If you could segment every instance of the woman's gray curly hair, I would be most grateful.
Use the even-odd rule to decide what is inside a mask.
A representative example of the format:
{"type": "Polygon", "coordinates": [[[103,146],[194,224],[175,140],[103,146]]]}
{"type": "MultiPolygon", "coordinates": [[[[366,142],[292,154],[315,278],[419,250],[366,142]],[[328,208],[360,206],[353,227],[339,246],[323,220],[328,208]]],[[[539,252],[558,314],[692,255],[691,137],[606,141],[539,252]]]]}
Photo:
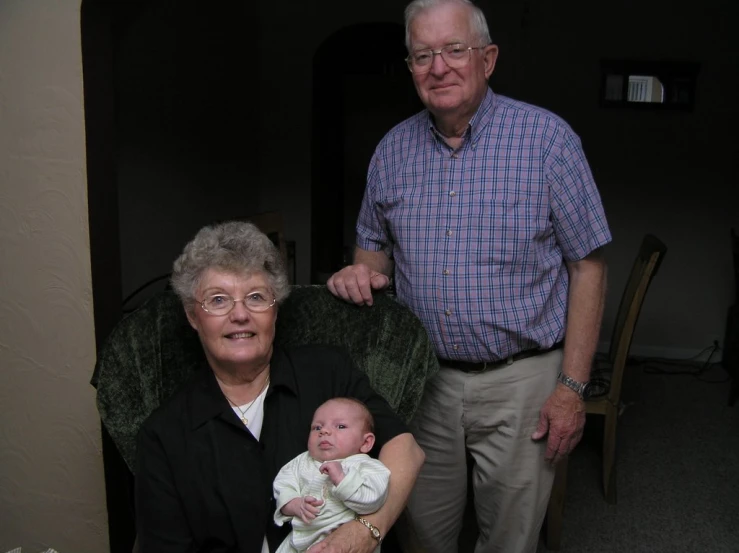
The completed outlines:
{"type": "Polygon", "coordinates": [[[284,261],[278,249],[269,238],[252,223],[234,221],[203,227],[185,247],[182,254],[174,261],[171,285],[186,309],[190,310],[197,301],[195,294],[206,271],[211,268],[241,275],[264,274],[279,305],[288,295],[290,290],[284,261]]]}

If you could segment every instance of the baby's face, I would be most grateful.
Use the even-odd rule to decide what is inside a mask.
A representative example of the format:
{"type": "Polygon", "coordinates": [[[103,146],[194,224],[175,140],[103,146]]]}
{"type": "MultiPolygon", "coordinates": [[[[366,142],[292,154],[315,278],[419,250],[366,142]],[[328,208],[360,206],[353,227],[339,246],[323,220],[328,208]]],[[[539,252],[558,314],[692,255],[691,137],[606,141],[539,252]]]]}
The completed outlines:
{"type": "Polygon", "coordinates": [[[374,442],[374,435],[369,431],[365,412],[360,405],[353,402],[338,400],[329,400],[316,410],[312,423],[308,443],[308,450],[311,457],[319,461],[327,461],[341,459],[360,453],[368,453],[374,442]]]}

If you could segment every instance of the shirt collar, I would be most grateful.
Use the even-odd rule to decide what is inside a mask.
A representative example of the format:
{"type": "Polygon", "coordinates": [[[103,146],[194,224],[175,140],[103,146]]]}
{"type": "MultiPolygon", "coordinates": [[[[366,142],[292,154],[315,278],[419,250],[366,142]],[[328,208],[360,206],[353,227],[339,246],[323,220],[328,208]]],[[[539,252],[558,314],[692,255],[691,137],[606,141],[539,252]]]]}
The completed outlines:
{"type": "MultiPolygon", "coordinates": [[[[492,119],[496,105],[496,97],[491,88],[487,87],[486,93],[480,105],[468,124],[465,134],[469,133],[471,138],[472,143],[476,142],[492,119]]],[[[427,126],[434,136],[442,137],[435,124],[432,114],[427,109],[427,126]]]]}
{"type": "Polygon", "coordinates": [[[192,416],[192,428],[195,429],[211,419],[231,409],[230,405],[225,397],[222,393],[212,370],[205,361],[195,375],[191,394],[192,416]]]}
{"type": "Polygon", "coordinates": [[[485,129],[490,123],[493,117],[496,105],[496,97],[492,90],[488,87],[484,98],[477,111],[470,121],[471,137],[473,143],[477,141],[485,129]]]}
{"type": "Polygon", "coordinates": [[[270,378],[271,384],[268,393],[268,397],[272,392],[275,387],[284,387],[297,396],[297,385],[291,361],[287,353],[281,348],[275,346],[270,364],[270,378]]]}
{"type": "MultiPolygon", "coordinates": [[[[212,370],[205,362],[199,371],[193,376],[194,382],[192,397],[192,425],[194,429],[214,418],[224,414],[229,422],[233,419],[230,415],[233,411],[227,399],[223,394],[212,370]]],[[[297,386],[288,355],[281,348],[275,347],[270,362],[270,385],[266,396],[271,395],[276,388],[283,387],[297,396],[297,386]]]]}

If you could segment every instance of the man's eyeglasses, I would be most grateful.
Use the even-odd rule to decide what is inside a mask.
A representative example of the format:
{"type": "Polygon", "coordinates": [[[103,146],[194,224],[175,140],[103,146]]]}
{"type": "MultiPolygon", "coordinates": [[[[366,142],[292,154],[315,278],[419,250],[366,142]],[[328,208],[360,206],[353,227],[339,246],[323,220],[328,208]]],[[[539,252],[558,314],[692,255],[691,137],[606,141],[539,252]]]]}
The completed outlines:
{"type": "Polygon", "coordinates": [[[276,297],[269,298],[258,292],[254,292],[242,299],[238,300],[227,294],[216,294],[206,297],[200,304],[203,310],[212,315],[219,316],[225,315],[231,312],[235,306],[237,302],[243,302],[245,308],[251,312],[256,313],[264,312],[276,304],[276,297]]]}
{"type": "Polygon", "coordinates": [[[431,69],[435,55],[440,55],[444,61],[450,68],[457,69],[464,67],[470,61],[471,50],[484,49],[486,46],[474,47],[470,47],[463,43],[449,44],[437,50],[429,49],[418,50],[413,52],[405,59],[411,72],[415,74],[422,74],[427,72],[431,69]]]}

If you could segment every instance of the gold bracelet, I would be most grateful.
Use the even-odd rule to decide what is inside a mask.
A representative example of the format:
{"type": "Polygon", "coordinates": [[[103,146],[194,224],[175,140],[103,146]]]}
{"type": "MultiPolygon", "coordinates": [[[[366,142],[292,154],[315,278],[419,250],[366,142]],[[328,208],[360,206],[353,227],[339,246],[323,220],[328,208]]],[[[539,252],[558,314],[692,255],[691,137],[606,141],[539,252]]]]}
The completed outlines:
{"type": "Polygon", "coordinates": [[[361,517],[357,514],[354,519],[359,522],[368,528],[373,538],[377,540],[379,546],[382,542],[383,538],[378,528],[371,523],[367,520],[361,517]]]}

